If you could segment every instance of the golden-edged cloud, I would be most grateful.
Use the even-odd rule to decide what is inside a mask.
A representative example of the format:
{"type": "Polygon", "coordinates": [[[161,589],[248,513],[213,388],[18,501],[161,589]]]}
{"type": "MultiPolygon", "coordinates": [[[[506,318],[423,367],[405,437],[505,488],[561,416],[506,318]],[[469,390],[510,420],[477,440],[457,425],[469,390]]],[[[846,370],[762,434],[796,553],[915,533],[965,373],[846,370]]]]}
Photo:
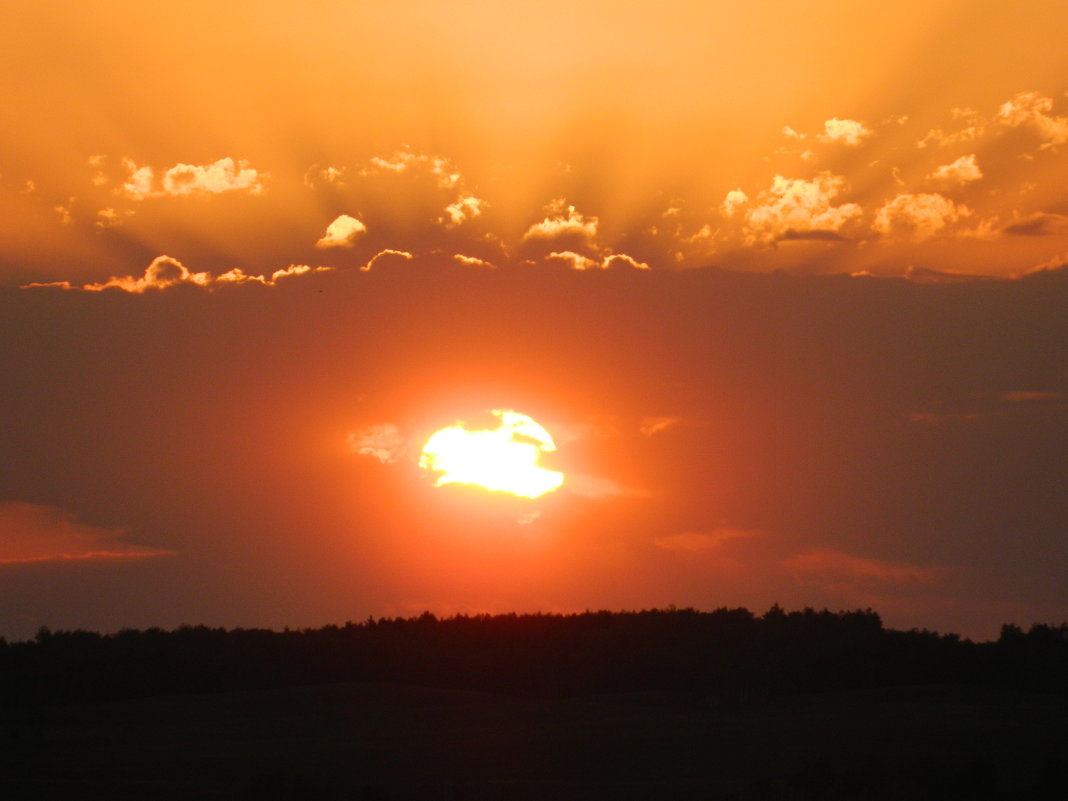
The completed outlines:
{"type": "Polygon", "coordinates": [[[734,189],[727,192],[721,207],[724,214],[728,217],[733,217],[740,207],[741,207],[749,201],[747,194],[742,189],[734,189]]]}
{"type": "MultiPolygon", "coordinates": [[[[1059,216],[1065,214],[1048,183],[1064,155],[1057,147],[1068,125],[1054,97],[1026,90],[982,110],[954,106],[924,121],[883,113],[870,122],[835,116],[804,132],[777,121],[769,128],[773,146],[745,172],[703,180],[701,189],[673,188],[646,193],[639,211],[632,198],[611,196],[584,174],[582,162],[535,188],[513,186],[516,164],[456,163],[450,156],[403,147],[345,163],[332,158],[302,162],[298,171],[277,168],[269,199],[245,201],[266,191],[266,165],[229,157],[202,164],[180,162],[167,169],[103,153],[81,156],[80,193],[57,193],[44,182],[35,188],[43,228],[111,257],[81,262],[107,266],[95,275],[123,275],[130,268],[119,260],[139,244],[220,270],[239,263],[249,281],[279,251],[295,262],[370,266],[373,253],[395,252],[501,266],[562,261],[573,269],[702,267],[713,263],[729,269],[813,269],[884,274],[926,257],[919,251],[933,246],[954,263],[968,257],[972,264],[943,264],[949,271],[1003,273],[1025,271],[1065,248],[1062,243],[1039,240],[1064,236],[1059,216]],[[794,240],[860,243],[879,238],[881,247],[766,247],[794,240]],[[209,221],[201,204],[142,200],[222,195],[240,196],[215,205],[209,221]],[[284,242],[288,230],[312,230],[324,224],[323,207],[339,215],[301,242],[284,242]],[[305,214],[297,225],[272,225],[282,207],[305,214]],[[950,234],[962,244],[951,253],[940,243],[917,246],[950,234]],[[1006,257],[1006,236],[1030,236],[1006,257]],[[923,153],[913,146],[924,129],[932,150],[923,153]],[[465,176],[472,165],[480,183],[476,186],[465,176]],[[259,227],[270,227],[271,237],[255,237],[259,227]],[[862,146],[871,156],[849,152],[862,146]],[[993,243],[980,251],[977,240],[993,243]]],[[[160,284],[137,277],[127,279],[153,288],[160,284]]],[[[32,274],[52,277],[45,268],[32,274]]]]}
{"type": "Polygon", "coordinates": [[[865,139],[872,135],[872,131],[861,122],[845,119],[832,118],[826,121],[824,133],[819,136],[820,141],[842,144],[853,147],[857,146],[865,139]]]}
{"type": "Polygon", "coordinates": [[[1035,91],[1020,92],[1015,97],[1001,105],[997,113],[997,120],[1003,124],[1014,128],[1027,127],[1036,132],[1043,141],[1045,146],[1060,145],[1068,142],[1068,117],[1052,115],[1054,100],[1035,91]]]}
{"type": "Polygon", "coordinates": [[[189,284],[205,286],[211,283],[211,278],[207,272],[192,272],[178,260],[166,255],[161,255],[152,260],[142,276],[114,277],[105,282],[85,285],[82,289],[98,291],[110,288],[116,288],[133,293],[164,289],[181,284],[189,284]]]}
{"type": "Polygon", "coordinates": [[[748,242],[773,242],[792,235],[814,232],[837,233],[850,223],[859,219],[863,213],[860,205],[854,202],[836,205],[832,202],[844,189],[846,182],[843,176],[822,172],[811,180],[786,178],[775,174],[770,188],[760,193],[745,213],[748,242]]]}
{"type": "Polygon", "coordinates": [[[446,206],[443,221],[446,227],[456,227],[481,215],[487,205],[485,201],[473,195],[463,194],[455,201],[446,206]]]}
{"type": "Polygon", "coordinates": [[[360,267],[361,272],[369,272],[390,264],[398,265],[410,261],[414,258],[413,254],[407,251],[391,249],[387,248],[377,253],[369,259],[367,263],[360,267]]]}
{"type": "Polygon", "coordinates": [[[920,194],[900,194],[885,203],[877,212],[872,226],[875,231],[888,236],[899,236],[918,241],[926,240],[941,233],[951,224],[972,213],[970,209],[936,193],[922,193],[920,194]]]}
{"type": "Polygon", "coordinates": [[[933,145],[944,148],[954,145],[979,139],[986,131],[987,123],[981,119],[977,111],[970,108],[955,107],[950,110],[951,118],[956,126],[947,131],[941,127],[931,128],[924,137],[915,144],[922,149],[933,145]]]}
{"type": "Polygon", "coordinates": [[[977,163],[975,154],[968,154],[960,157],[951,163],[938,166],[929,176],[930,180],[947,187],[961,186],[981,179],[983,174],[977,163]]]}
{"type": "Polygon", "coordinates": [[[647,270],[651,269],[649,264],[640,261],[625,253],[614,253],[605,257],[602,262],[602,269],[624,269],[647,270]]]}
{"type": "Polygon", "coordinates": [[[206,272],[193,272],[175,258],[161,254],[153,260],[141,276],[129,276],[111,277],[107,281],[77,285],[68,281],[48,282],[34,282],[23,285],[22,289],[51,288],[97,292],[114,289],[136,294],[164,290],[179,286],[196,286],[204,288],[227,285],[250,284],[273,286],[281,279],[308,274],[332,271],[332,267],[301,265],[293,265],[278,269],[269,274],[249,274],[237,267],[217,275],[206,272]]]}
{"type": "Polygon", "coordinates": [[[364,175],[380,172],[400,174],[408,172],[425,171],[433,176],[440,189],[454,189],[462,183],[462,176],[455,168],[450,160],[441,156],[416,153],[409,148],[404,148],[387,157],[371,157],[368,167],[363,170],[364,175]]]}
{"type": "Polygon", "coordinates": [[[207,165],[199,165],[180,163],[164,171],[157,181],[156,170],[150,166],[139,166],[130,159],[124,159],[123,163],[129,173],[121,188],[122,195],[133,200],[143,200],[153,197],[185,197],[203,195],[213,195],[230,192],[246,192],[252,195],[261,195],[265,190],[265,174],[249,166],[246,160],[235,161],[232,157],[225,157],[207,165]]]}
{"type": "Polygon", "coordinates": [[[599,222],[597,217],[584,215],[562,198],[558,198],[551,202],[546,209],[546,216],[540,221],[530,226],[522,236],[523,242],[536,242],[569,243],[567,249],[579,251],[584,250],[597,250],[596,244],[599,222]]]}
{"type": "Polygon", "coordinates": [[[314,245],[318,248],[352,248],[356,242],[367,230],[366,226],[358,219],[347,214],[341,214],[328,225],[324,234],[314,245]]]}
{"type": "Polygon", "coordinates": [[[468,266],[489,269],[494,269],[495,265],[491,262],[480,258],[457,253],[459,254],[453,254],[452,259],[456,262],[463,265],[468,266]]]}
{"type": "Polygon", "coordinates": [[[113,228],[122,225],[128,217],[132,216],[133,212],[127,209],[120,210],[113,207],[107,207],[98,211],[96,217],[94,224],[96,228],[101,229],[113,228]]]}
{"type": "Polygon", "coordinates": [[[641,262],[626,254],[613,253],[602,258],[591,258],[583,254],[565,250],[566,251],[551,251],[545,259],[550,262],[562,262],[574,270],[579,271],[615,269],[627,269],[646,270],[650,269],[648,264],[641,262]]]}

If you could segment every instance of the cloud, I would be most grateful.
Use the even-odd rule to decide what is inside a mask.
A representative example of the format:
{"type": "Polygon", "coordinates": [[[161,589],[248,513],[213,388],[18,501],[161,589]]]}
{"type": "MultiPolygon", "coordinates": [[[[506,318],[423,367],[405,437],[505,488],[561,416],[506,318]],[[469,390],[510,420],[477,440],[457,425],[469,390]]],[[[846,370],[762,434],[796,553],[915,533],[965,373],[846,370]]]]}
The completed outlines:
{"type": "Polygon", "coordinates": [[[913,412],[907,415],[909,422],[921,425],[938,425],[946,423],[972,423],[981,419],[983,416],[978,413],[948,413],[926,412],[913,412]]]}
{"type": "Polygon", "coordinates": [[[486,201],[472,195],[461,195],[456,201],[446,206],[445,215],[442,219],[447,228],[454,228],[481,215],[486,207],[486,201]]]}
{"type": "Polygon", "coordinates": [[[562,488],[573,494],[593,499],[624,496],[637,496],[644,495],[641,491],[625,487],[609,478],[585,474],[568,473],[562,488]]]}
{"type": "Polygon", "coordinates": [[[997,120],[1003,124],[1013,128],[1028,127],[1035,131],[1047,146],[1068,143],[1068,118],[1051,115],[1053,100],[1034,91],[1020,92],[1012,99],[1002,104],[997,113],[997,120]]]}
{"type": "Polygon", "coordinates": [[[605,440],[619,435],[619,430],[616,418],[606,415],[592,415],[578,422],[570,421],[554,421],[552,426],[555,440],[559,443],[583,440],[605,440]]]}
{"type": "Polygon", "coordinates": [[[317,273],[330,272],[335,268],[327,266],[294,265],[285,268],[277,269],[269,275],[246,274],[241,268],[235,268],[208,280],[206,287],[221,284],[259,284],[265,286],[273,286],[283,279],[317,273]]]}
{"type": "Polygon", "coordinates": [[[204,272],[192,272],[176,259],[166,255],[160,255],[151,262],[141,277],[114,277],[105,282],[85,285],[83,289],[91,291],[99,291],[110,288],[116,288],[133,293],[141,293],[146,291],[163,289],[181,284],[191,284],[204,286],[210,283],[210,276],[204,272]]]}
{"type": "Polygon", "coordinates": [[[53,210],[59,218],[60,224],[64,226],[68,226],[72,223],[73,219],[71,212],[74,202],[74,198],[70,198],[66,205],[58,205],[53,208],[53,210]]]}
{"type": "Polygon", "coordinates": [[[1059,214],[1043,213],[1036,213],[1007,225],[1001,230],[1004,234],[1033,237],[1050,236],[1068,230],[1068,216],[1059,214]]]}
{"type": "Polygon", "coordinates": [[[774,176],[770,189],[760,193],[751,209],[746,214],[748,241],[773,242],[791,233],[796,238],[800,232],[837,232],[850,222],[862,216],[862,208],[857,203],[847,203],[835,206],[831,202],[845,187],[845,178],[825,172],[811,180],[789,179],[779,175],[774,176]]]}
{"type": "Polygon", "coordinates": [[[321,167],[320,165],[314,165],[306,170],[303,178],[303,182],[305,186],[311,189],[317,188],[320,184],[329,184],[337,186],[344,186],[344,178],[345,168],[336,168],[332,166],[321,167]]]}
{"type": "Polygon", "coordinates": [[[263,176],[256,170],[247,166],[247,161],[243,160],[236,162],[231,158],[226,157],[206,166],[179,164],[166,171],[163,177],[163,192],[173,196],[183,196],[195,194],[216,194],[235,191],[247,191],[251,194],[258,195],[264,191],[263,176]]]}
{"type": "Polygon", "coordinates": [[[396,425],[389,423],[377,424],[349,435],[349,443],[351,450],[357,454],[374,458],[384,464],[395,463],[405,449],[405,440],[396,425]]]}
{"type": "MultiPolygon", "coordinates": [[[[979,220],[974,226],[957,228],[954,233],[956,238],[965,240],[970,239],[982,241],[994,240],[1000,236],[1003,232],[999,218],[995,216],[979,220]]],[[[971,277],[979,277],[979,274],[973,273],[971,277]]]]}
{"type": "Polygon", "coordinates": [[[866,138],[872,135],[872,131],[861,122],[845,119],[833,118],[825,122],[825,132],[818,137],[820,141],[838,143],[853,147],[858,145],[866,138]]]}
{"type": "Polygon", "coordinates": [[[1068,267],[1068,252],[1064,252],[1056,255],[1040,263],[1034,265],[1025,273],[1029,275],[1033,275],[1061,270],[1068,267]]]}
{"type": "Polygon", "coordinates": [[[594,259],[573,251],[553,251],[545,258],[549,261],[561,261],[565,263],[572,269],[578,271],[617,269],[627,269],[650,270],[648,263],[640,262],[626,254],[611,254],[602,259],[594,259]]]}
{"type": "Polygon", "coordinates": [[[910,265],[905,272],[904,277],[911,283],[929,285],[939,285],[972,283],[993,280],[991,277],[972,273],[941,271],[910,265]]]}
{"type": "Polygon", "coordinates": [[[585,270],[599,270],[601,267],[601,263],[590,256],[585,256],[572,250],[555,250],[546,257],[546,262],[562,262],[573,270],[577,270],[581,272],[585,270]]]}
{"type": "Polygon", "coordinates": [[[318,248],[352,248],[355,243],[367,230],[366,226],[359,220],[347,214],[341,214],[329,224],[324,234],[314,245],[318,248]]]}
{"type": "Polygon", "coordinates": [[[745,192],[740,189],[735,189],[728,192],[723,202],[722,207],[723,213],[728,217],[733,217],[739,207],[745,204],[749,199],[745,192]]]}
{"type": "Polygon", "coordinates": [[[685,532],[662,536],[654,538],[653,542],[658,547],[674,551],[695,552],[716,550],[731,540],[746,539],[761,536],[762,532],[755,530],[724,527],[705,532],[685,532]]]}
{"type": "Polygon", "coordinates": [[[658,434],[675,427],[683,423],[682,419],[678,417],[662,416],[643,417],[639,425],[639,432],[644,436],[651,436],[658,434]]]}
{"type": "Polygon", "coordinates": [[[783,560],[783,566],[796,577],[804,581],[826,586],[857,585],[866,586],[893,585],[934,582],[940,573],[934,568],[904,563],[884,561],[855,556],[840,551],[827,549],[806,551],[783,560]]]}
{"type": "Polygon", "coordinates": [[[847,241],[847,238],[834,231],[824,230],[804,230],[800,231],[789,229],[777,238],[776,241],[812,241],[835,242],[847,241]]]}
{"type": "Polygon", "coordinates": [[[70,514],[54,507],[18,502],[0,502],[0,565],[79,560],[104,560],[145,558],[174,555],[172,551],[151,548],[129,544],[121,541],[126,532],[116,529],[106,529],[76,522],[70,514]]]}
{"type": "MultiPolygon", "coordinates": [[[[491,258],[504,247],[496,233],[481,232],[476,240],[472,223],[485,215],[491,205],[482,195],[466,186],[464,177],[449,158],[415,152],[406,147],[388,156],[373,156],[346,178],[351,186],[347,193],[361,211],[361,220],[371,229],[376,246],[394,246],[398,241],[416,244],[412,252],[448,252],[458,249],[491,258]]],[[[322,180],[314,170],[305,180],[316,184],[322,180]]]]}
{"type": "Polygon", "coordinates": [[[457,253],[452,256],[452,259],[457,262],[464,265],[482,268],[494,269],[495,265],[491,262],[480,258],[457,253]]]}
{"type": "Polygon", "coordinates": [[[977,164],[975,154],[969,154],[961,157],[949,164],[939,166],[928,176],[929,180],[948,186],[960,186],[981,179],[983,174],[977,164]]]}
{"type": "Polygon", "coordinates": [[[956,107],[951,109],[951,117],[961,125],[957,130],[947,133],[941,128],[933,128],[917,143],[917,147],[924,148],[931,144],[943,147],[977,139],[986,131],[986,123],[981,120],[977,112],[973,109],[956,107]]]}
{"type": "Polygon", "coordinates": [[[94,186],[103,186],[108,182],[108,178],[103,169],[107,161],[106,155],[102,154],[96,154],[90,156],[87,161],[88,165],[94,168],[94,172],[91,181],[94,186]]]}
{"type": "Polygon", "coordinates": [[[590,258],[582,254],[567,250],[563,251],[554,251],[548,254],[546,261],[558,261],[566,263],[572,269],[578,271],[594,270],[601,269],[603,265],[601,261],[590,258]]]}
{"type": "Polygon", "coordinates": [[[132,211],[126,210],[120,211],[112,207],[108,207],[97,212],[97,218],[94,224],[96,228],[103,229],[112,228],[121,226],[128,217],[132,215],[132,211]]]}
{"type": "Polygon", "coordinates": [[[575,206],[567,204],[565,199],[557,198],[546,207],[546,217],[541,221],[530,226],[522,237],[523,242],[538,241],[549,241],[554,242],[562,240],[575,243],[575,247],[583,247],[596,250],[594,244],[597,236],[599,221],[597,217],[587,217],[578,212],[575,206]]]}
{"type": "Polygon", "coordinates": [[[122,193],[130,199],[141,200],[153,196],[154,170],[148,166],[138,166],[131,159],[124,159],[123,163],[129,174],[121,189],[122,193]]]}
{"type": "Polygon", "coordinates": [[[361,172],[365,175],[382,172],[399,174],[419,170],[425,170],[433,176],[439,189],[456,189],[462,184],[462,176],[455,168],[450,160],[443,157],[418,154],[409,149],[397,150],[391,157],[374,157],[370,159],[370,166],[361,172]]]}
{"type": "Polygon", "coordinates": [[[1058,402],[1068,400],[1068,395],[1054,392],[1028,391],[1019,390],[1000,393],[998,397],[1000,400],[1012,403],[1028,403],[1054,401],[1058,402]]]}
{"type": "Polygon", "coordinates": [[[332,267],[324,266],[294,265],[276,270],[269,275],[249,275],[238,267],[216,276],[203,272],[192,272],[176,259],[166,255],[155,257],[141,277],[129,276],[113,277],[104,282],[75,285],[68,281],[52,282],[36,282],[22,285],[21,289],[52,288],[97,292],[109,289],[116,289],[139,295],[149,290],[163,290],[182,285],[191,285],[207,288],[229,284],[233,285],[254,283],[272,287],[278,280],[294,276],[333,271],[332,267]]]}
{"type": "Polygon", "coordinates": [[[901,194],[886,202],[877,212],[872,228],[882,234],[889,236],[904,236],[918,241],[928,239],[943,231],[947,225],[956,222],[961,218],[971,214],[971,210],[965,206],[956,204],[939,194],[901,194]]]}
{"type": "Polygon", "coordinates": [[[129,158],[122,161],[129,174],[121,189],[122,194],[133,200],[142,200],[152,197],[183,197],[243,191],[257,196],[264,192],[266,175],[249,166],[246,160],[235,161],[232,157],[225,157],[207,165],[197,165],[180,163],[166,170],[157,186],[155,170],[149,166],[139,166],[129,158]]]}
{"type": "Polygon", "coordinates": [[[359,269],[364,272],[369,272],[375,269],[379,269],[383,266],[391,264],[397,265],[411,260],[414,258],[412,253],[405,251],[396,250],[387,248],[377,253],[364,265],[359,269]]]}
{"type": "Polygon", "coordinates": [[[627,254],[621,253],[607,255],[602,263],[602,269],[614,269],[619,268],[626,269],[649,270],[650,266],[646,263],[637,260],[627,254]]]}

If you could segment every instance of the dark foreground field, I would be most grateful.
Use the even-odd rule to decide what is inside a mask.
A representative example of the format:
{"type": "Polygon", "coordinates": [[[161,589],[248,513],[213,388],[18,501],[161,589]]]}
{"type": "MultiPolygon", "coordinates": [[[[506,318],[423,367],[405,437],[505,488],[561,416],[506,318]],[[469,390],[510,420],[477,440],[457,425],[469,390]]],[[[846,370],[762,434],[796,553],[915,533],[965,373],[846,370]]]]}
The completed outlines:
{"type": "Polygon", "coordinates": [[[813,694],[723,705],[687,693],[622,694],[546,699],[374,683],[347,683],[247,692],[201,694],[25,708],[4,722],[0,798],[156,801],[209,799],[446,799],[518,801],[540,799],[1059,799],[1068,798],[1068,697],[970,686],[913,686],[813,694]]]}

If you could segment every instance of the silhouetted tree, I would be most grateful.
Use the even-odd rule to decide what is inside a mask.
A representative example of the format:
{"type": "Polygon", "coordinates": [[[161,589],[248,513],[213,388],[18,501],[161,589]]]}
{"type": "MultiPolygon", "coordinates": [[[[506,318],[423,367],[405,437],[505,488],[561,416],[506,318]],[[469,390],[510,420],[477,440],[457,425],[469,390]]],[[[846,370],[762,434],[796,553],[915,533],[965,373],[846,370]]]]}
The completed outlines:
{"type": "Polygon", "coordinates": [[[692,693],[710,708],[801,692],[864,688],[901,684],[984,683],[1062,693],[1068,692],[1068,625],[1035,625],[1027,632],[1006,624],[997,642],[977,644],[956,635],[917,630],[904,632],[884,629],[879,615],[870,609],[837,613],[809,608],[788,612],[776,605],[758,618],[747,609],[595,611],[569,615],[464,615],[440,619],[428,612],[416,618],[383,618],[306,630],[222,629],[203,626],[123,631],[109,635],[42,628],[31,642],[0,642],[0,700],[8,707],[33,700],[56,702],[275,687],[339,681],[385,681],[545,696],[650,690],[692,693]]]}

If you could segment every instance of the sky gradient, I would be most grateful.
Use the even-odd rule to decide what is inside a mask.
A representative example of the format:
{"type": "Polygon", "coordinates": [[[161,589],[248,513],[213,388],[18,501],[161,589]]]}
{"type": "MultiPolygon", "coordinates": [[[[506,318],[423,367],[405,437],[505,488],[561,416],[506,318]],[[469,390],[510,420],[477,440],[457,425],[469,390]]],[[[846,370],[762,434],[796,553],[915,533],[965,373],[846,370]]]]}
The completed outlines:
{"type": "Polygon", "coordinates": [[[1068,618],[1068,313],[1068,55],[1062,46],[1068,8],[1061,2],[748,3],[515,3],[265,3],[253,14],[233,3],[39,3],[0,11],[1,96],[9,118],[0,140],[0,636],[28,637],[38,628],[211,625],[306,626],[381,615],[722,605],[875,607],[888,623],[994,636],[1001,625],[1068,618]],[[534,500],[453,485],[438,487],[418,466],[420,449],[434,430],[512,408],[542,424],[557,446],[541,463],[565,475],[561,489],[534,500]]]}

